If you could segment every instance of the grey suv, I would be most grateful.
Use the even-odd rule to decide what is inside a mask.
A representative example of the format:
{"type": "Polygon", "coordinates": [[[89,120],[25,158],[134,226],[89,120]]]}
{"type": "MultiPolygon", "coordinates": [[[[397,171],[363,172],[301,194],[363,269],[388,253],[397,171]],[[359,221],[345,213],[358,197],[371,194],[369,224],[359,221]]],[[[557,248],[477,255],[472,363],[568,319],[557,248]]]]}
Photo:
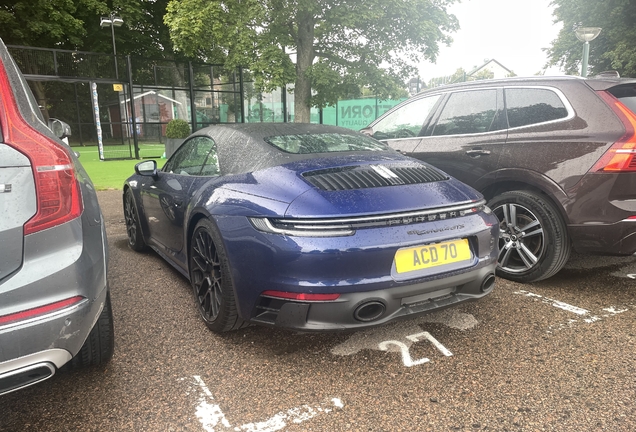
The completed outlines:
{"type": "Polygon", "coordinates": [[[395,107],[363,130],[399,151],[432,164],[482,192],[500,221],[498,275],[515,281],[530,282],[548,278],[556,273],[565,265],[572,249],[579,252],[619,255],[630,255],[636,253],[636,113],[636,80],[602,77],[591,79],[573,77],[537,78],[480,81],[448,86],[425,91],[395,107]]]}
{"type": "Polygon", "coordinates": [[[27,85],[5,47],[0,40],[0,395],[37,383],[50,377],[62,366],[69,368],[101,364],[109,360],[113,352],[113,326],[107,278],[107,244],[102,216],[92,184],[72,151],[47,126],[27,85]]]}

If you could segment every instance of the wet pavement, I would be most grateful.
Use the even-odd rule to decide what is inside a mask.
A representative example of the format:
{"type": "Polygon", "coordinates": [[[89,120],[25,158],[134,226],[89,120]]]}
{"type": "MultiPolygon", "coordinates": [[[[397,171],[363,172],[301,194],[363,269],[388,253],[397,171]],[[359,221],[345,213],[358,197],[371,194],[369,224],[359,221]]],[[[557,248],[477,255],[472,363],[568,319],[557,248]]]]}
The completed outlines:
{"type": "Polygon", "coordinates": [[[46,382],[0,398],[0,431],[409,431],[631,431],[636,430],[636,326],[636,258],[574,257],[566,269],[547,281],[524,285],[498,279],[495,291],[483,300],[427,316],[356,333],[302,334],[255,326],[222,335],[211,334],[199,318],[188,282],[153,252],[138,254],[127,247],[120,191],[105,191],[98,194],[106,218],[110,252],[110,279],[116,334],[116,353],[106,368],[59,374],[46,382]]]}

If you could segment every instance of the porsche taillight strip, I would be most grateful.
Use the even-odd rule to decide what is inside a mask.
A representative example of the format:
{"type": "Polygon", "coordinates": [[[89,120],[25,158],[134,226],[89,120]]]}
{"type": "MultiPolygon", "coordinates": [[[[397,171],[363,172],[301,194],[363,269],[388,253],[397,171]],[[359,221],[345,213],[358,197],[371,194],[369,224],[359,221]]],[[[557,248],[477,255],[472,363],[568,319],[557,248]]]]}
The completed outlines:
{"type": "Polygon", "coordinates": [[[487,208],[485,200],[466,202],[453,206],[408,212],[369,216],[345,218],[308,219],[256,218],[249,218],[254,227],[260,231],[284,235],[314,237],[324,237],[347,236],[355,234],[355,229],[388,226],[402,225],[451,219],[476,213],[487,208]]]}
{"type": "Polygon", "coordinates": [[[277,221],[299,225],[355,224],[369,222],[381,222],[399,219],[409,219],[414,218],[425,217],[427,218],[416,222],[433,221],[439,219],[446,219],[452,217],[462,216],[476,212],[487,203],[484,199],[480,201],[470,201],[451,206],[417,211],[380,215],[344,218],[310,219],[274,219],[277,221]],[[441,215],[444,214],[448,215],[440,218],[428,218],[428,216],[441,215]]]}

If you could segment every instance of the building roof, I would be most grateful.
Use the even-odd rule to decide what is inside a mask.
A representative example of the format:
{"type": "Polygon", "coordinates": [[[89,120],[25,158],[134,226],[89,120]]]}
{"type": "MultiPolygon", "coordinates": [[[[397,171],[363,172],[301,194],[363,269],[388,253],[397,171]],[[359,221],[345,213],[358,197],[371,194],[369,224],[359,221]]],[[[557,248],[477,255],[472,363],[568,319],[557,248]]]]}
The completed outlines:
{"type": "Polygon", "coordinates": [[[467,74],[467,76],[471,76],[477,73],[483,69],[487,66],[494,63],[506,71],[510,74],[514,73],[513,71],[507,68],[501,64],[501,63],[494,59],[490,59],[483,64],[467,74]]]}
{"type": "MultiPolygon", "coordinates": [[[[158,93],[152,90],[151,90],[144,93],[134,96],[134,99],[138,99],[148,95],[155,95],[159,97],[167,100],[173,103],[175,103],[181,105],[181,102],[179,102],[175,100],[158,93]]],[[[121,104],[130,102],[130,98],[129,98],[124,101],[120,102],[121,104]]]]}

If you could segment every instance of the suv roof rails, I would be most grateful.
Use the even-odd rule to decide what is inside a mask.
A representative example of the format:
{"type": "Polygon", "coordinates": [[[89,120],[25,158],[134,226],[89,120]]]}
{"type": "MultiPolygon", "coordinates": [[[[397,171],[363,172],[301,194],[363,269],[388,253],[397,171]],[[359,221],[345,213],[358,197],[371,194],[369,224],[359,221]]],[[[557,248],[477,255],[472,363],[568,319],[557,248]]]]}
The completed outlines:
{"type": "Polygon", "coordinates": [[[620,78],[620,75],[618,71],[614,70],[610,70],[608,71],[604,71],[592,77],[593,78],[620,78]]]}

